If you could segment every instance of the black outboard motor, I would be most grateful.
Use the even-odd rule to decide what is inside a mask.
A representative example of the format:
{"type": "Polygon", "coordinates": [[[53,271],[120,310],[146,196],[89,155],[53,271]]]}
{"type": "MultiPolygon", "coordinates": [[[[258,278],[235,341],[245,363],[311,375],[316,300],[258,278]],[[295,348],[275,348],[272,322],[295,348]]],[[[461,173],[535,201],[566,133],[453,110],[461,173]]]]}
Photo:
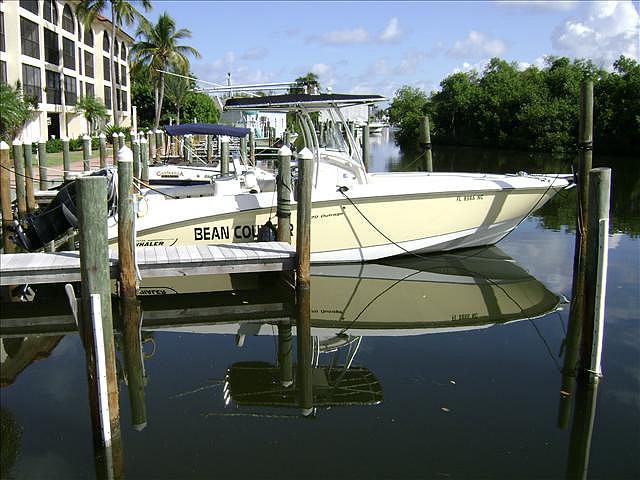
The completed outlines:
{"type": "MultiPolygon", "coordinates": [[[[76,181],[72,180],[60,187],[59,192],[50,204],[44,210],[25,216],[16,226],[16,233],[15,242],[27,251],[34,251],[44,247],[48,243],[66,233],[68,229],[77,227],[78,222],[77,218],[78,214],[76,203],[76,181]]],[[[108,180],[108,209],[111,214],[117,202],[117,186],[114,180],[116,177],[110,169],[103,169],[90,174],[94,176],[106,176],[108,180]]]]}

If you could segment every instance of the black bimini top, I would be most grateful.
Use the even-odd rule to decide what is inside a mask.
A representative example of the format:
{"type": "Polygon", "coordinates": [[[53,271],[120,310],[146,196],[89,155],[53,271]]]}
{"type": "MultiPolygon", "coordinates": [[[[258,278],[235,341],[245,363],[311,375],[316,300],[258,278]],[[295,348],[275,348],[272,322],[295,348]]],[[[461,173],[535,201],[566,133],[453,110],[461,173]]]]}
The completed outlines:
{"type": "Polygon", "coordinates": [[[204,123],[191,123],[187,124],[169,125],[164,127],[169,136],[179,136],[188,134],[207,135],[223,135],[235,137],[243,137],[249,134],[250,130],[246,128],[235,127],[224,125],[204,123]]]}
{"type": "Polygon", "coordinates": [[[320,110],[333,107],[344,107],[362,104],[369,104],[386,100],[386,98],[379,95],[328,94],[286,94],[257,97],[245,97],[231,98],[226,100],[224,110],[245,110],[249,109],[270,110],[292,110],[300,107],[304,107],[308,110],[320,110]]]}

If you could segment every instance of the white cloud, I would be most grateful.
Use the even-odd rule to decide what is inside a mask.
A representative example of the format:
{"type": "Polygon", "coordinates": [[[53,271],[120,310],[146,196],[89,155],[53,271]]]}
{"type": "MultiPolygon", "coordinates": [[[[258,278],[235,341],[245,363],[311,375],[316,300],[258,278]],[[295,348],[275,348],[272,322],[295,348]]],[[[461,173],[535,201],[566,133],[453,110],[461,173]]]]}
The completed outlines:
{"type": "Polygon", "coordinates": [[[365,43],[370,40],[370,34],[364,29],[360,27],[349,30],[339,30],[325,33],[317,37],[312,37],[311,40],[316,40],[323,44],[330,45],[335,45],[356,44],[365,43]]]}
{"type": "Polygon", "coordinates": [[[570,18],[556,28],[552,35],[552,45],[561,53],[572,57],[592,59],[596,64],[606,67],[610,67],[615,59],[622,55],[637,59],[640,53],[640,18],[638,12],[631,1],[592,2],[587,15],[582,18],[570,18]]]}
{"type": "Polygon", "coordinates": [[[486,58],[474,63],[464,62],[460,66],[456,66],[451,73],[469,72],[473,70],[479,73],[483,72],[490,61],[490,59],[486,58]]]}
{"type": "Polygon", "coordinates": [[[255,47],[257,48],[252,48],[244,52],[239,58],[242,60],[256,60],[264,58],[268,53],[268,49],[260,47],[255,47]]]}
{"type": "Polygon", "coordinates": [[[325,75],[331,72],[332,68],[331,66],[323,63],[317,63],[319,64],[314,64],[311,69],[311,72],[319,76],[325,75]]]}
{"type": "Polygon", "coordinates": [[[396,40],[402,35],[402,31],[399,25],[398,17],[394,17],[389,20],[387,25],[381,34],[378,39],[384,42],[388,42],[396,40]]]}
{"type": "Polygon", "coordinates": [[[494,2],[494,4],[504,7],[516,10],[520,10],[529,12],[568,11],[576,8],[579,3],[578,1],[564,1],[556,0],[548,1],[534,0],[530,1],[526,0],[503,0],[494,2]]]}
{"type": "Polygon", "coordinates": [[[447,52],[450,56],[462,58],[479,58],[488,56],[491,57],[500,56],[506,49],[506,44],[501,40],[497,39],[493,39],[482,33],[477,31],[470,31],[466,39],[456,41],[452,47],[447,52]]]}
{"type": "Polygon", "coordinates": [[[407,51],[403,56],[401,60],[398,68],[398,72],[402,74],[411,75],[415,74],[418,68],[424,61],[426,57],[425,53],[421,51],[407,51]]]}

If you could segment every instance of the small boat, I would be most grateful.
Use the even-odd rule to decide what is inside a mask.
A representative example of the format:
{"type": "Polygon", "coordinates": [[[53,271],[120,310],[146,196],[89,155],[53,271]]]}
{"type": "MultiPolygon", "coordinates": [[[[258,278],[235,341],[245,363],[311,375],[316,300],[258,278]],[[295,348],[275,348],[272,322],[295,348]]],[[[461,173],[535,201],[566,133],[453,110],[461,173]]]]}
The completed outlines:
{"type": "Polygon", "coordinates": [[[381,135],[384,128],[388,128],[388,125],[382,122],[369,122],[369,131],[370,135],[381,135]]]}
{"type": "MultiPolygon", "coordinates": [[[[522,172],[506,174],[406,172],[368,173],[365,167],[360,149],[350,129],[340,127],[346,123],[340,109],[349,106],[375,103],[386,99],[377,95],[313,94],[288,94],[271,96],[228,99],[224,108],[289,112],[297,118],[305,146],[313,155],[311,231],[311,261],[315,263],[363,262],[412,253],[420,254],[495,244],[560,191],[573,186],[571,174],[527,174],[522,172]],[[311,113],[325,111],[331,119],[319,138],[311,113]]],[[[246,242],[256,241],[259,228],[275,216],[276,207],[275,182],[264,181],[259,189],[247,189],[238,175],[215,178],[200,191],[185,190],[173,195],[145,192],[138,201],[136,231],[138,241],[160,246],[246,242]]],[[[112,216],[107,219],[109,240],[112,245],[117,244],[117,219],[112,216]]],[[[292,191],[292,226],[296,226],[295,196],[292,191]]],[[[293,162],[293,176],[296,183],[296,157],[293,162]]],[[[295,227],[292,232],[292,242],[296,240],[295,227]]]]}

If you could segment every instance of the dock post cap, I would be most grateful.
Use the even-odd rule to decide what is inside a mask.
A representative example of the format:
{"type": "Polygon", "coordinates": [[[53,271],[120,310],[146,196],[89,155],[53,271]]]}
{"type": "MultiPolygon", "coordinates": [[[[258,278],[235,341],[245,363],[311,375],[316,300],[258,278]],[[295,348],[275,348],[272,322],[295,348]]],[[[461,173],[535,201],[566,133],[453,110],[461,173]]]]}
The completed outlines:
{"type": "Polygon", "coordinates": [[[20,140],[18,139],[14,139],[16,140],[13,140],[12,145],[16,146],[20,146],[24,143],[20,140]]]}
{"type": "Polygon", "coordinates": [[[112,135],[113,138],[117,138],[118,136],[118,132],[113,132],[112,135]]]}
{"type": "Polygon", "coordinates": [[[225,135],[223,135],[220,137],[220,141],[223,143],[229,143],[230,139],[229,136],[225,135]]]}
{"type": "Polygon", "coordinates": [[[163,132],[162,130],[158,128],[158,129],[155,130],[155,133],[163,133],[163,132]]]}
{"type": "Polygon", "coordinates": [[[25,145],[31,145],[32,143],[32,142],[30,138],[26,138],[22,143],[25,145]]]}
{"type": "Polygon", "coordinates": [[[143,135],[139,142],[142,143],[146,144],[147,143],[149,142],[147,140],[143,135]]]}
{"type": "Polygon", "coordinates": [[[0,141],[0,150],[8,150],[10,148],[8,144],[4,141],[0,141]]]}
{"type": "Polygon", "coordinates": [[[306,160],[310,160],[313,159],[313,153],[306,147],[299,152],[298,153],[299,158],[306,160]]]}
{"type": "Polygon", "coordinates": [[[124,137],[125,136],[123,132],[119,132],[118,136],[120,137],[124,137]]]}
{"type": "Polygon", "coordinates": [[[122,161],[127,162],[133,162],[133,153],[131,149],[125,144],[123,147],[118,150],[117,156],[117,160],[118,162],[122,161]]]}
{"type": "Polygon", "coordinates": [[[91,140],[91,136],[90,138],[89,136],[85,134],[85,135],[82,136],[82,140],[84,141],[85,140],[91,140]]]}
{"type": "Polygon", "coordinates": [[[65,136],[60,136],[60,140],[63,142],[69,142],[69,139],[65,136]]]}
{"type": "Polygon", "coordinates": [[[45,144],[47,143],[47,139],[45,138],[40,138],[38,141],[39,144],[45,144]]]}
{"type": "Polygon", "coordinates": [[[292,154],[291,150],[287,145],[283,145],[278,151],[278,156],[291,156],[292,154]]]}
{"type": "Polygon", "coordinates": [[[106,139],[106,136],[104,132],[102,132],[101,134],[100,132],[99,138],[102,139],[106,139]]]}

